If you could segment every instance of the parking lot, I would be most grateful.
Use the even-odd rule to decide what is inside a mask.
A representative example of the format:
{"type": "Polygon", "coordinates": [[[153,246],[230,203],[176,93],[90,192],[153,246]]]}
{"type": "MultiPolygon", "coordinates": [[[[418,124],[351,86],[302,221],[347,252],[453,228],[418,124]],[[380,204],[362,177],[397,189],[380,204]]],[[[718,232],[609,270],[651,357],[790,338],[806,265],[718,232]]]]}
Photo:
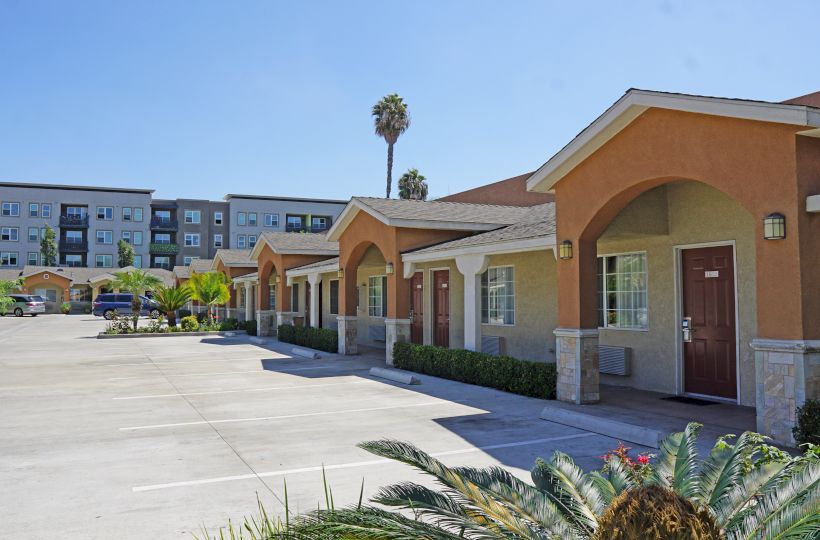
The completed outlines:
{"type": "Polygon", "coordinates": [[[349,357],[326,355],[317,361],[290,357],[289,346],[272,341],[264,347],[253,344],[245,337],[182,337],[100,340],[94,339],[105,323],[90,316],[49,316],[30,318],[0,317],[0,504],[3,513],[2,538],[184,538],[254,512],[258,496],[271,511],[280,512],[286,479],[291,510],[309,511],[323,502],[322,465],[337,506],[356,502],[363,478],[366,495],[393,481],[418,478],[405,466],[382,460],[355,447],[357,442],[386,437],[408,440],[450,464],[480,465],[501,464],[525,478],[535,458],[559,449],[572,454],[585,468],[599,464],[598,457],[616,443],[611,439],[537,419],[542,401],[424,376],[420,386],[405,386],[369,377],[368,368],[383,364],[378,354],[349,357]]]}

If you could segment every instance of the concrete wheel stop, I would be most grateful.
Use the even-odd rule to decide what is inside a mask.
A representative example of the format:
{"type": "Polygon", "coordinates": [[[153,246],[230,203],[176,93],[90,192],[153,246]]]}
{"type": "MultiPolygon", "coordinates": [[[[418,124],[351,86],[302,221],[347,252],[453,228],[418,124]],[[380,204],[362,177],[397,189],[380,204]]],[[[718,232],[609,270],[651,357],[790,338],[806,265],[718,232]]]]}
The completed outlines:
{"type": "Polygon", "coordinates": [[[610,437],[617,440],[654,448],[659,448],[661,442],[665,436],[661,431],[634,424],[613,420],[609,417],[592,414],[580,410],[585,405],[574,405],[556,402],[545,407],[540,414],[541,419],[561,424],[610,437]]]}
{"type": "Polygon", "coordinates": [[[399,370],[375,367],[370,369],[370,375],[400,383],[410,385],[421,384],[421,381],[410,373],[399,370]]]}

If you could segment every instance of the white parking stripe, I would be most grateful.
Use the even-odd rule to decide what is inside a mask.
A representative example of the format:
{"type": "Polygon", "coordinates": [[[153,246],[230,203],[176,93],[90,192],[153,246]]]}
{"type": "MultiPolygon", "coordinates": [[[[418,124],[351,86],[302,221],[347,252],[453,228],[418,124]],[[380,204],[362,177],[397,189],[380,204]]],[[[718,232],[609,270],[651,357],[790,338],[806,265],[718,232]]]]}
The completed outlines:
{"type": "MultiPolygon", "coordinates": [[[[398,462],[386,459],[374,460],[322,466],[305,467],[279,471],[262,472],[255,474],[248,474],[159,484],[132,487],[132,492],[141,492],[173,488],[261,478],[282,476],[310,472],[315,472],[381,465],[398,462]]],[[[440,452],[430,454],[434,457],[438,457],[472,453],[476,452],[547,443],[578,438],[594,436],[593,432],[580,434],[505,443],[440,452]]]]}
{"type": "Polygon", "coordinates": [[[159,394],[136,396],[113,397],[112,400],[133,400],[159,398],[207,395],[239,393],[261,392],[275,390],[300,389],[308,389],[357,384],[362,384],[375,381],[365,380],[354,381],[324,384],[295,385],[279,386],[275,386],[260,388],[232,390],[195,392],[183,393],[159,394]]]}
{"type": "MultiPolygon", "coordinates": [[[[109,379],[110,381],[148,379],[162,377],[190,377],[199,376],[222,375],[245,374],[255,373],[260,374],[269,373],[288,373],[312,370],[327,369],[335,368],[335,366],[317,366],[313,367],[308,367],[287,369],[265,370],[238,371],[220,372],[196,373],[176,374],[172,373],[151,375],[151,376],[118,377],[109,379]]],[[[350,368],[345,368],[346,372],[350,368]]]]}
{"type": "Polygon", "coordinates": [[[121,431],[132,431],[156,429],[189,426],[264,421],[320,416],[347,414],[396,409],[403,409],[413,407],[419,407],[439,405],[452,405],[454,401],[439,400],[429,402],[381,407],[350,409],[335,411],[325,411],[310,413],[303,413],[288,415],[243,418],[187,422],[150,425],[118,428],[121,431]]]}
{"type": "Polygon", "coordinates": [[[120,367],[146,365],[161,365],[184,364],[218,362],[249,361],[256,360],[254,361],[268,360],[289,359],[293,357],[283,355],[272,358],[261,358],[257,357],[241,358],[226,358],[197,360],[171,361],[166,362],[158,361],[137,362],[129,363],[105,364],[99,365],[102,367],[120,367]]]}

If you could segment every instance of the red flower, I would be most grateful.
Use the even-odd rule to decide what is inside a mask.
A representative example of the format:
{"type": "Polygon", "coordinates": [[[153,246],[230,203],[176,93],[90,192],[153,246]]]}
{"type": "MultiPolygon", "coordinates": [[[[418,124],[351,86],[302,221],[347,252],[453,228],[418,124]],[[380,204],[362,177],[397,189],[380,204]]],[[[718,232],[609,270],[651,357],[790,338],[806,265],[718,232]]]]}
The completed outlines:
{"type": "Polygon", "coordinates": [[[650,460],[649,456],[643,455],[637,456],[637,460],[638,464],[642,465],[646,465],[648,464],[650,460]]]}

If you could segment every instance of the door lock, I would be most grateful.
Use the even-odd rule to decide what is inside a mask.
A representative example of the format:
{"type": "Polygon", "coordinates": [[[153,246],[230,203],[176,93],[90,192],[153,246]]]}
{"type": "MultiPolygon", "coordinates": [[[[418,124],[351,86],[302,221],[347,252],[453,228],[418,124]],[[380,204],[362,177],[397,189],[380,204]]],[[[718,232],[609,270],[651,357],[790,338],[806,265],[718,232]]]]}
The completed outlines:
{"type": "Polygon", "coordinates": [[[681,323],[682,342],[692,342],[692,333],[693,331],[691,327],[692,317],[683,317],[681,323]]]}

